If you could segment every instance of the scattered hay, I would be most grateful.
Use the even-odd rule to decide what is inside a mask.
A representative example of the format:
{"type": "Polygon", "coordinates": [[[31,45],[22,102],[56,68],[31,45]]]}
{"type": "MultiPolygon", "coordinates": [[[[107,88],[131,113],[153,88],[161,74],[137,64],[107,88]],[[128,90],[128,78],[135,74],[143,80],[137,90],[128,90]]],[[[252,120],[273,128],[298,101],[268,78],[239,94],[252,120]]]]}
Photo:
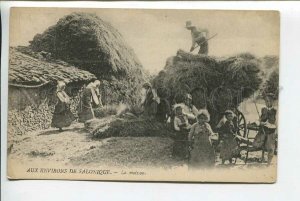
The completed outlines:
{"type": "Polygon", "coordinates": [[[132,136],[130,137],[152,136],[172,136],[173,132],[167,128],[165,124],[161,123],[154,119],[146,118],[142,117],[138,117],[131,115],[125,114],[122,118],[114,116],[107,117],[100,119],[94,119],[89,121],[85,123],[85,128],[96,138],[120,137],[125,137],[132,136]]]}

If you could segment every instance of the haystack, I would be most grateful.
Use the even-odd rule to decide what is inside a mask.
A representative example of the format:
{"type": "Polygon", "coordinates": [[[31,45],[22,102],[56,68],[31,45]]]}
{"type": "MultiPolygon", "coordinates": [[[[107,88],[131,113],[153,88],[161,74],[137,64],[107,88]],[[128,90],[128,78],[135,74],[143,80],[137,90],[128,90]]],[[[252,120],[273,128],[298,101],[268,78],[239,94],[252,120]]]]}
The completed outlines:
{"type": "Polygon", "coordinates": [[[85,128],[96,138],[122,137],[130,137],[128,136],[134,137],[149,136],[147,137],[154,136],[172,136],[173,132],[167,128],[164,124],[154,119],[150,119],[148,118],[135,116],[131,114],[125,114],[121,117],[113,115],[99,119],[94,119],[90,120],[85,123],[85,128]]]}
{"type": "Polygon", "coordinates": [[[262,96],[266,94],[270,93],[274,94],[274,98],[277,99],[278,99],[279,95],[279,69],[274,69],[270,74],[268,77],[268,78],[264,84],[261,91],[262,96]]]}
{"type": "Polygon", "coordinates": [[[163,71],[159,73],[157,77],[153,81],[154,88],[165,88],[169,93],[169,100],[172,104],[183,102],[184,94],[191,93],[193,97],[193,103],[198,109],[206,108],[211,112],[213,124],[215,124],[221,113],[227,109],[236,107],[245,99],[250,97],[259,87],[261,83],[261,79],[259,75],[259,60],[252,55],[247,53],[227,58],[219,58],[203,55],[195,55],[179,50],[176,56],[169,58],[163,71]]]}
{"type": "Polygon", "coordinates": [[[139,92],[142,84],[145,80],[146,75],[139,60],[132,49],[125,41],[117,29],[107,22],[103,21],[101,18],[94,14],[86,13],[73,13],[60,19],[56,25],[50,27],[41,34],[37,34],[30,43],[30,48],[35,52],[39,52],[43,51],[51,54],[52,57],[59,59],[95,74],[97,78],[103,80],[102,91],[105,103],[117,103],[121,101],[136,103],[139,96],[139,92]]]}
{"type": "Polygon", "coordinates": [[[266,56],[260,59],[262,64],[263,70],[262,71],[263,80],[264,80],[261,88],[261,92],[260,95],[262,96],[265,94],[269,93],[273,93],[274,94],[276,99],[278,99],[279,91],[279,58],[278,56],[270,55],[272,56],[268,55],[270,56],[266,56]]]}

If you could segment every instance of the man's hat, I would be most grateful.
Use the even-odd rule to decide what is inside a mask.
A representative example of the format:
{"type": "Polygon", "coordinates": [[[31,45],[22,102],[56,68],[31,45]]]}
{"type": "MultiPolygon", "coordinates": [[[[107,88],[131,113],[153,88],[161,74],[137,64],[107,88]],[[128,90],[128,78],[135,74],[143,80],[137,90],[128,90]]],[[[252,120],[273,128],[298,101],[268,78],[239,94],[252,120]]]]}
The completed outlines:
{"type": "Polygon", "coordinates": [[[185,28],[190,28],[195,26],[192,26],[192,23],[189,19],[189,21],[186,21],[186,24],[185,28]]]}
{"type": "Polygon", "coordinates": [[[268,98],[274,99],[275,97],[276,96],[272,93],[266,93],[264,96],[265,99],[268,98]]]}
{"type": "Polygon", "coordinates": [[[142,87],[145,88],[151,88],[151,84],[147,82],[145,83],[144,83],[142,87]]]}

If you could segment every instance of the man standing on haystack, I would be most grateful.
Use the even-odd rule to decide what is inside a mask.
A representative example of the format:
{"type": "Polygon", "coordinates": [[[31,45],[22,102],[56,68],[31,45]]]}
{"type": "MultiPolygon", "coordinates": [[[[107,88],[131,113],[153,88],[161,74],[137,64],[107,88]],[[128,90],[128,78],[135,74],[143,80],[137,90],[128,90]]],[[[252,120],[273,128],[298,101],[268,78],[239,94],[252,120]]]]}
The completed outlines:
{"type": "Polygon", "coordinates": [[[190,52],[194,51],[194,50],[196,47],[197,44],[200,48],[198,54],[202,54],[207,55],[208,53],[208,40],[207,42],[208,35],[208,31],[207,29],[203,29],[193,26],[191,21],[187,21],[186,24],[186,29],[187,29],[191,31],[192,41],[192,45],[190,49],[190,52]]]}

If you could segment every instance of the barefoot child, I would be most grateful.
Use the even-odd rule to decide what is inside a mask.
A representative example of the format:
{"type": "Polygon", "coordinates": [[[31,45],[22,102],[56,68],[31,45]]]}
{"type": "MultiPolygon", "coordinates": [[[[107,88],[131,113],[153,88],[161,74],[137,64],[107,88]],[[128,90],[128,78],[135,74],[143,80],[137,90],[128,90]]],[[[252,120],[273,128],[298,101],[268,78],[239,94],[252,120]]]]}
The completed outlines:
{"type": "Polygon", "coordinates": [[[215,155],[214,150],[212,146],[210,137],[214,135],[213,131],[208,123],[210,118],[209,114],[207,110],[200,110],[197,116],[197,122],[193,124],[190,130],[188,138],[190,144],[192,148],[191,147],[189,166],[191,168],[204,168],[213,167],[215,163],[215,155]]]}
{"type": "Polygon", "coordinates": [[[236,128],[234,125],[233,120],[235,115],[234,114],[231,110],[227,110],[226,112],[225,110],[225,120],[217,126],[219,127],[220,143],[220,158],[222,159],[222,163],[223,165],[227,159],[230,163],[232,163],[232,159],[239,153],[238,146],[235,136],[236,132],[236,128]]]}

